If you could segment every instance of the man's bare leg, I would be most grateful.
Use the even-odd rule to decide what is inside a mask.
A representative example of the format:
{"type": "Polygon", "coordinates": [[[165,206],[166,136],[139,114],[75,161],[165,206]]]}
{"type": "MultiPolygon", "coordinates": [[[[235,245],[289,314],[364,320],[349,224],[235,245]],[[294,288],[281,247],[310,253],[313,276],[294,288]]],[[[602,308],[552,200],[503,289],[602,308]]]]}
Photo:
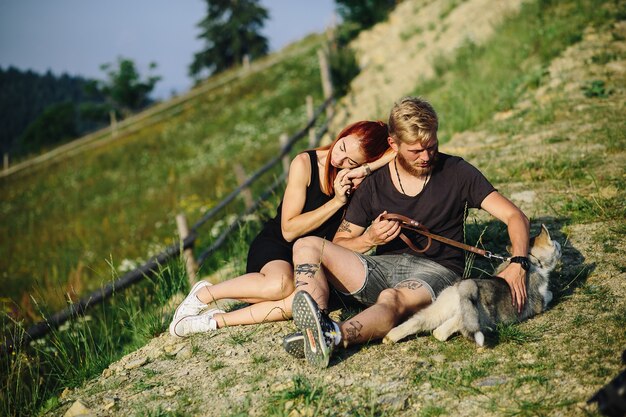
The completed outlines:
{"type": "Polygon", "coordinates": [[[431,295],[429,291],[422,287],[420,283],[414,281],[410,281],[402,287],[387,289],[381,292],[376,303],[353,317],[339,324],[342,335],[342,344],[345,348],[350,345],[366,343],[373,340],[382,339],[389,331],[403,320],[431,303],[431,295]]]}
{"type": "Polygon", "coordinates": [[[365,270],[361,261],[353,251],[317,237],[304,237],[295,242],[293,260],[296,291],[306,291],[313,297],[320,309],[324,310],[328,309],[329,287],[328,279],[336,289],[345,293],[350,293],[356,291],[362,287],[365,277],[365,270]]]}

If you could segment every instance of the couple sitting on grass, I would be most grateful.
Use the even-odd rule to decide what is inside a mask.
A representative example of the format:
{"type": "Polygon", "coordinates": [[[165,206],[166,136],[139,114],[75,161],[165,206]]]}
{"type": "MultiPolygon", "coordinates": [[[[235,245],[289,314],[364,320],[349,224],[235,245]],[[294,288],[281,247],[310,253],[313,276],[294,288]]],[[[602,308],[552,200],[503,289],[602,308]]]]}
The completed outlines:
{"type": "MultiPolygon", "coordinates": [[[[461,249],[434,241],[428,250],[420,254],[413,252],[400,238],[401,228],[399,222],[380,218],[383,213],[396,213],[417,220],[433,233],[462,242],[465,207],[482,208],[507,225],[513,257],[527,257],[529,240],[529,221],[520,209],[500,194],[477,169],[459,157],[438,152],[438,117],[432,106],[421,98],[408,97],[395,104],[390,113],[388,126],[380,122],[358,122],[345,128],[331,145],[299,154],[292,161],[285,193],[276,218],[269,221],[251,245],[248,257],[247,274],[212,286],[203,280],[197,283],[175,312],[170,328],[171,335],[182,337],[195,333],[212,331],[221,327],[284,320],[293,316],[298,331],[284,337],[283,346],[291,355],[304,357],[315,367],[327,367],[333,349],[381,339],[395,326],[432,302],[443,289],[461,279],[464,268],[464,255],[461,249]],[[331,289],[361,305],[364,310],[345,321],[333,322],[327,314],[331,289]],[[208,303],[228,298],[251,303],[248,307],[229,312],[216,309],[205,311],[208,303]],[[348,205],[348,191],[355,192],[348,205]],[[376,255],[366,255],[372,248],[376,248],[376,255]]],[[[520,263],[513,262],[498,275],[510,286],[514,303],[519,311],[526,301],[525,272],[520,263]]],[[[413,236],[415,243],[425,245],[420,236],[413,236]]]]}

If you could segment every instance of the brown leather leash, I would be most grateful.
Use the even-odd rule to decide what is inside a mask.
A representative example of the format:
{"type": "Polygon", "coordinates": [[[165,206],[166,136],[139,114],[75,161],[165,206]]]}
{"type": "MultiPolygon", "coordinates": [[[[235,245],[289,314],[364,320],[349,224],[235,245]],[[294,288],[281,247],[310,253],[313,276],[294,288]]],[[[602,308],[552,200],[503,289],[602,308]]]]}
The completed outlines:
{"type": "Polygon", "coordinates": [[[428,241],[425,247],[421,249],[417,248],[405,234],[401,233],[399,236],[407,246],[416,252],[421,253],[427,251],[430,247],[433,239],[446,244],[489,258],[495,258],[505,261],[511,259],[494,254],[489,251],[462,243],[456,241],[442,236],[431,233],[427,228],[418,222],[408,217],[398,214],[388,213],[382,215],[380,219],[387,220],[398,221],[401,227],[417,232],[428,238],[428,241]]]}

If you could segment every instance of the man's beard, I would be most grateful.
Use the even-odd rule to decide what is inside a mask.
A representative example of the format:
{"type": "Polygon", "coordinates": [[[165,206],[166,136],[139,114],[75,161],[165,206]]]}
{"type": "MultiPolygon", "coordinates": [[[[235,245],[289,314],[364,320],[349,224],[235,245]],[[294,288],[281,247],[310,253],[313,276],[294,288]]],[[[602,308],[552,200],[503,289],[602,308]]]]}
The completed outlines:
{"type": "Polygon", "coordinates": [[[428,167],[417,167],[413,165],[407,160],[399,153],[397,155],[397,160],[400,166],[406,171],[410,174],[414,176],[419,177],[426,175],[431,172],[435,163],[437,159],[437,153],[431,158],[428,167]]]}

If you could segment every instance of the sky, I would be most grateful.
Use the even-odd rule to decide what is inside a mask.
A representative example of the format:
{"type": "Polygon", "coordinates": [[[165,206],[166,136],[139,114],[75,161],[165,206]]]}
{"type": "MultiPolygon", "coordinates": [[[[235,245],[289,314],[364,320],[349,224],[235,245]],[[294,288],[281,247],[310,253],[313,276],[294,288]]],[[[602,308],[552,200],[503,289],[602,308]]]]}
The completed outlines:
{"type": "MultiPolygon", "coordinates": [[[[200,32],[196,25],[206,14],[207,0],[0,0],[0,66],[4,69],[13,66],[22,70],[30,69],[41,74],[50,69],[55,75],[65,74],[105,80],[105,74],[100,68],[101,64],[117,62],[118,57],[128,58],[134,61],[141,75],[159,75],[163,78],[156,86],[153,96],[157,98],[169,98],[173,92],[181,93],[191,88],[192,82],[187,73],[194,54],[202,49],[203,43],[196,38],[200,32]],[[148,66],[155,61],[158,67],[151,73],[148,66]]],[[[271,51],[275,51],[313,32],[322,32],[333,22],[334,0],[261,0],[261,4],[269,11],[270,17],[266,22],[262,34],[268,38],[271,51]]]]}

